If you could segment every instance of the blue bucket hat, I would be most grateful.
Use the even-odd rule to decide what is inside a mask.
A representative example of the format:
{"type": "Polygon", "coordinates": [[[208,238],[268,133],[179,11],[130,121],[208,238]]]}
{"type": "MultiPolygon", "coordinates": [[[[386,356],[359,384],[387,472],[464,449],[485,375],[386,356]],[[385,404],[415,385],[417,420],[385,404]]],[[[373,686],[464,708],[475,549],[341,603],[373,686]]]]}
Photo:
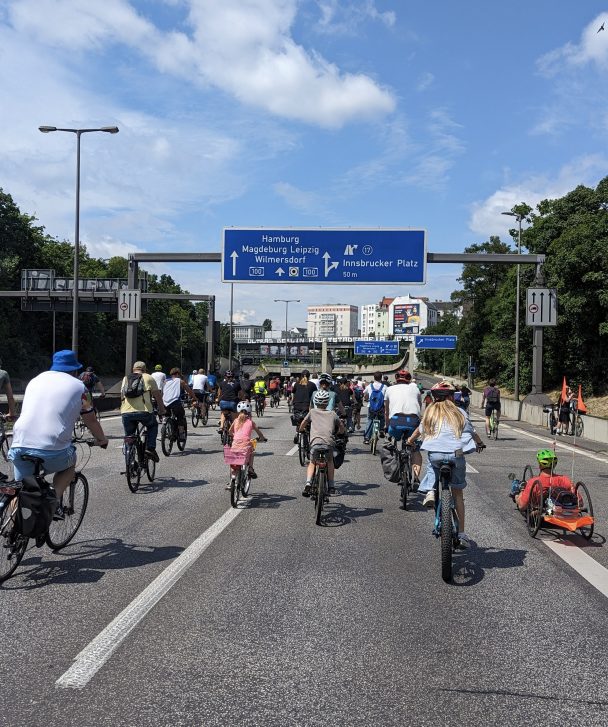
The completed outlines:
{"type": "Polygon", "coordinates": [[[53,355],[52,364],[50,368],[51,371],[68,372],[74,371],[83,368],[83,365],[77,361],[76,354],[71,350],[62,350],[57,352],[53,355]]]}

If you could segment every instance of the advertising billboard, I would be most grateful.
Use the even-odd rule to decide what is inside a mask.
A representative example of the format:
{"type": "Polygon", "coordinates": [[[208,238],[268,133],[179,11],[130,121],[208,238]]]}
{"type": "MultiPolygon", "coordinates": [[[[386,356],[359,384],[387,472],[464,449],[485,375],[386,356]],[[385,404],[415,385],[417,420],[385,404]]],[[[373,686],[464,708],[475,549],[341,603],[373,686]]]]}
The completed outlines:
{"type": "Polygon", "coordinates": [[[410,303],[406,304],[398,304],[393,306],[393,335],[410,334],[418,334],[420,326],[420,304],[416,303],[410,303]]]}

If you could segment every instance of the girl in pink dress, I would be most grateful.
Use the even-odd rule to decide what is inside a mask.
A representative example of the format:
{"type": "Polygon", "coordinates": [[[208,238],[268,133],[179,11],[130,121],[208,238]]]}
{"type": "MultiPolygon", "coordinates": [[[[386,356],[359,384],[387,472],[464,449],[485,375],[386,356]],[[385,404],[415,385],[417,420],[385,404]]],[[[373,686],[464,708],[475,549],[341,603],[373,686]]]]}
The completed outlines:
{"type": "MultiPolygon", "coordinates": [[[[267,441],[261,431],[251,418],[251,405],[246,401],[241,401],[237,406],[238,415],[231,425],[229,434],[232,436],[232,442],[231,449],[237,451],[250,451],[249,464],[249,477],[256,480],[257,476],[253,468],[254,452],[251,443],[252,432],[256,432],[258,441],[264,442],[267,441]]],[[[239,465],[231,465],[231,476],[235,477],[239,469],[239,465]]]]}

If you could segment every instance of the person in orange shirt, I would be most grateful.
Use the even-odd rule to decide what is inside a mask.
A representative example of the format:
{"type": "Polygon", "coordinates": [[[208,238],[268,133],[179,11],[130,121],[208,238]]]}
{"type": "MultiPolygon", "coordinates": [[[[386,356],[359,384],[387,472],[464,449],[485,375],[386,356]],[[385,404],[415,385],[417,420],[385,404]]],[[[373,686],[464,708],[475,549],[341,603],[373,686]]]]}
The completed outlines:
{"type": "Polygon", "coordinates": [[[571,506],[575,504],[575,487],[570,478],[564,475],[558,475],[554,473],[557,457],[554,451],[547,449],[537,451],[537,459],[540,469],[539,475],[531,477],[524,483],[516,480],[512,483],[510,496],[515,502],[519,510],[523,512],[527,508],[533,484],[537,481],[541,482],[544,497],[548,494],[550,489],[553,500],[564,506],[571,506]]]}

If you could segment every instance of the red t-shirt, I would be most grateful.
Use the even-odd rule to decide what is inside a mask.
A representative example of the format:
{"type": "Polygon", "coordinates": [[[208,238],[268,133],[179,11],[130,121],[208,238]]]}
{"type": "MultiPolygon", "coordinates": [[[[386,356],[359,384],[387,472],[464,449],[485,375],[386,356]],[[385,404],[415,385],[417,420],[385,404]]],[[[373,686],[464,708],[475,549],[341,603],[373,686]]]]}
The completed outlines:
{"type": "Polygon", "coordinates": [[[574,492],[574,485],[568,476],[562,475],[551,475],[547,473],[541,473],[538,475],[530,478],[526,483],[518,499],[518,507],[521,511],[527,507],[533,483],[540,480],[544,494],[548,493],[549,489],[556,491],[562,490],[574,492]]]}

